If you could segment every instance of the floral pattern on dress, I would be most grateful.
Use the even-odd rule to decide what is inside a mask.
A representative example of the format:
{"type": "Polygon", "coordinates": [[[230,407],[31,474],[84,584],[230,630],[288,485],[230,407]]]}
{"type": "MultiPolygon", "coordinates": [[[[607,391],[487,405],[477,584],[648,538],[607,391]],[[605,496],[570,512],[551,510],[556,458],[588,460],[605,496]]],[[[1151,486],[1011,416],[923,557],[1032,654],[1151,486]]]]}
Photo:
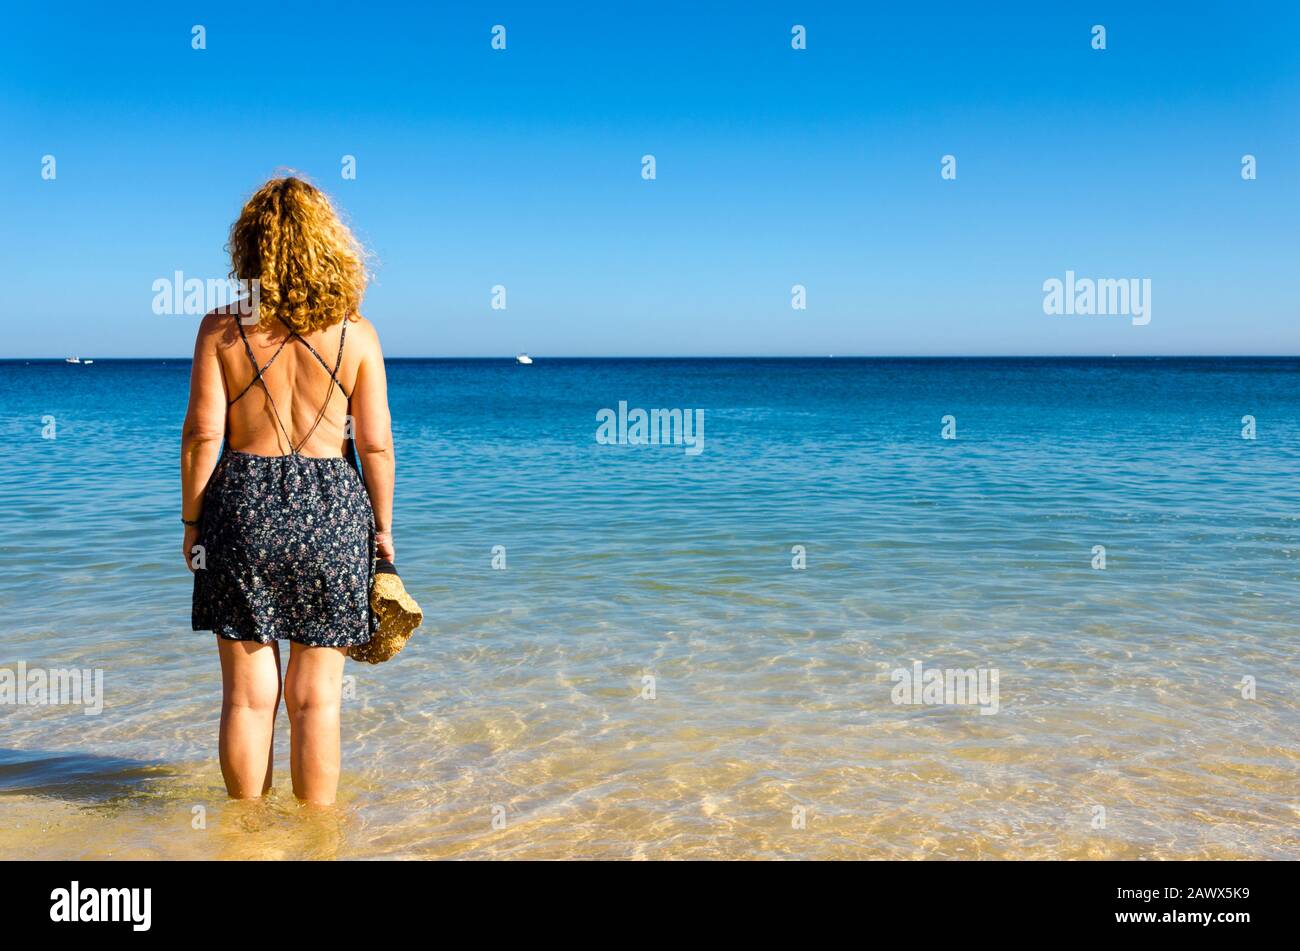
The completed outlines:
{"type": "Polygon", "coordinates": [[[347,647],[368,642],[379,624],[368,603],[375,563],[373,509],[357,469],[344,457],[316,458],[299,455],[260,456],[226,449],[206,489],[197,542],[204,547],[205,566],[195,571],[192,607],[192,629],[209,630],[226,639],[270,643],[283,638],[309,646],[347,647]]]}

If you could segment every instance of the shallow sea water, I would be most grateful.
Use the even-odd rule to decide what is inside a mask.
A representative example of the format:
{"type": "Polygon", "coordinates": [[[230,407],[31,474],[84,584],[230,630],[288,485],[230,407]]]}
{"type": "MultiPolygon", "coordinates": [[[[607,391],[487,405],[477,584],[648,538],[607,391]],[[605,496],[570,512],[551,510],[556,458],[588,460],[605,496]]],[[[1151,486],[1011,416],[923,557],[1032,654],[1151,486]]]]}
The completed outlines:
{"type": "Polygon", "coordinates": [[[287,723],[281,713],[275,795],[263,803],[228,803],[215,757],[220,685],[213,635],[189,631],[190,578],[179,558],[177,457],[188,362],[0,363],[0,666],[102,669],[106,701],[99,716],[72,706],[0,705],[0,858],[1296,858],[1298,555],[1300,551],[1300,360],[549,360],[526,368],[502,361],[393,361],[389,374],[399,461],[396,537],[402,578],[426,611],[426,625],[394,663],[349,666],[340,807],[323,812],[298,807],[287,785],[287,723]],[[633,407],[704,409],[705,451],[596,444],[596,411],[623,400],[633,407]],[[920,661],[928,668],[996,669],[999,707],[894,704],[892,672],[920,661]],[[1258,438],[1241,439],[1242,416],[1256,417],[1258,438]],[[792,570],[793,546],[805,546],[807,569],[792,570]],[[956,417],[957,439],[939,437],[947,414],[956,417]],[[495,545],[506,546],[507,569],[491,568],[495,545]],[[1093,546],[1106,546],[1106,570],[1093,570],[1093,546]],[[45,416],[55,417],[57,439],[41,438],[45,416]]]}

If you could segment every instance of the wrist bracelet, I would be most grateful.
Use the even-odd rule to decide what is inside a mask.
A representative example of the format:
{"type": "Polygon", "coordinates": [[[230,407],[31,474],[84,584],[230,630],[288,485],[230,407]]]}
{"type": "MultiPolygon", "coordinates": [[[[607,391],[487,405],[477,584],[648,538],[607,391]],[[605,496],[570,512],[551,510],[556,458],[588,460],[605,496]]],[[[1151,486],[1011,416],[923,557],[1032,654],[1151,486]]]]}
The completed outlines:
{"type": "Polygon", "coordinates": [[[181,520],[184,525],[192,527],[199,525],[199,519],[191,520],[185,520],[182,514],[181,520]]]}

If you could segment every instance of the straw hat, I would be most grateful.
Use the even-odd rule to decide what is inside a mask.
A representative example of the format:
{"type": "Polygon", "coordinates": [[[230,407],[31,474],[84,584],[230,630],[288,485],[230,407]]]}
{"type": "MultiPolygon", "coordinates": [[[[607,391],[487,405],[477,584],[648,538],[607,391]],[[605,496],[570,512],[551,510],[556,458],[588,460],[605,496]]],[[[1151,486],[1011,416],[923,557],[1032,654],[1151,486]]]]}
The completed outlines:
{"type": "Polygon", "coordinates": [[[391,659],[403,648],[416,628],[422,623],[423,613],[416,601],[407,593],[391,561],[377,560],[371,592],[371,609],[380,620],[379,627],[369,642],[351,647],[347,653],[355,660],[376,664],[391,659]]]}

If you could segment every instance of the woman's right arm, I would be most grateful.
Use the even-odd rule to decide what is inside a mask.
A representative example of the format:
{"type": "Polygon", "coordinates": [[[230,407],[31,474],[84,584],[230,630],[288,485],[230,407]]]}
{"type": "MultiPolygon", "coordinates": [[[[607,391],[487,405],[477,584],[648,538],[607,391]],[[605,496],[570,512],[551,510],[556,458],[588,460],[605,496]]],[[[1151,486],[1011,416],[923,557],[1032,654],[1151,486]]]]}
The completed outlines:
{"type": "Polygon", "coordinates": [[[370,322],[362,320],[359,325],[367,339],[352,395],[351,409],[353,416],[354,436],[366,488],[374,512],[378,557],[394,560],[395,553],[391,536],[395,465],[384,361],[378,338],[370,322]]]}

